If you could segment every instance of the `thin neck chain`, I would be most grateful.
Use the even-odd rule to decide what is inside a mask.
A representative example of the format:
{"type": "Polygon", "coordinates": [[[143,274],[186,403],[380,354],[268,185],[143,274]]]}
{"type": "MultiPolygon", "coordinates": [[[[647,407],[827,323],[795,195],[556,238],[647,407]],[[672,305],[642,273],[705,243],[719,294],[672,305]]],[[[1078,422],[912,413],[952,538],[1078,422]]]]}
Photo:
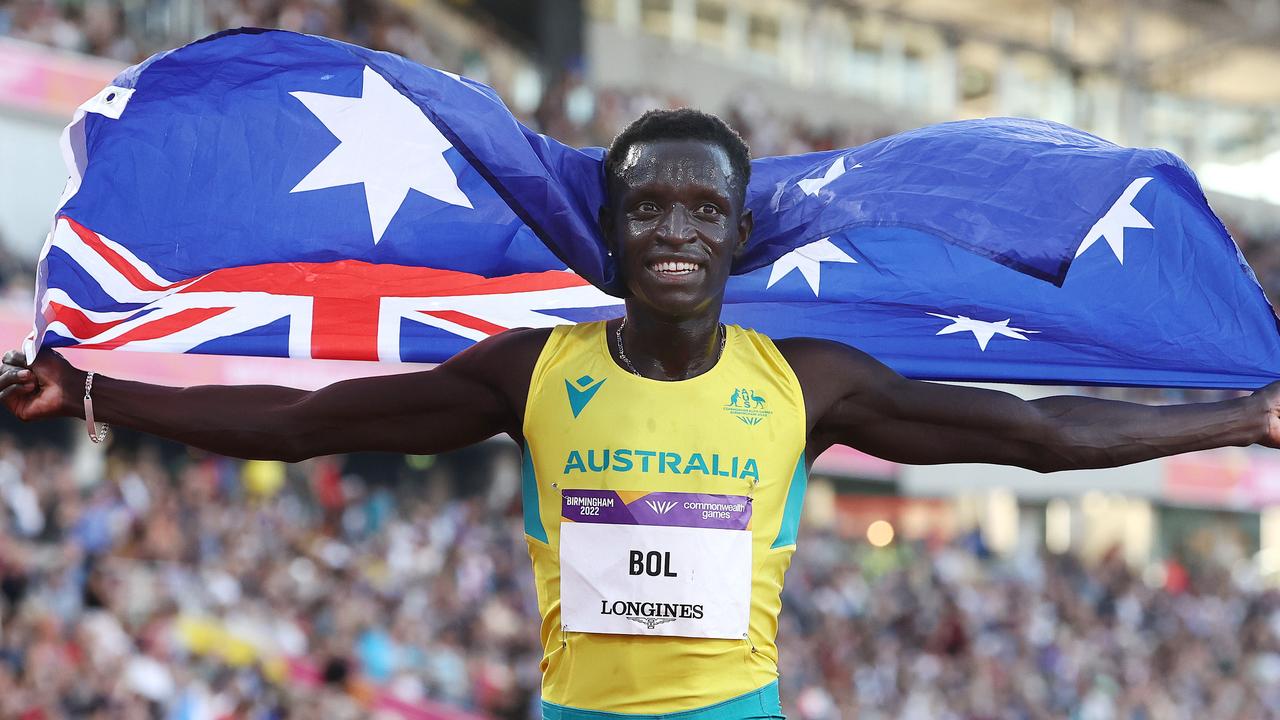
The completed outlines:
{"type": "MultiPolygon", "coordinates": [[[[628,371],[639,377],[643,377],[625,353],[623,342],[623,332],[626,322],[625,315],[618,326],[615,334],[618,354],[620,359],[628,371]]],[[[718,328],[720,338],[719,349],[716,359],[716,363],[723,355],[727,339],[727,332],[723,323],[721,323],[718,328]]]]}

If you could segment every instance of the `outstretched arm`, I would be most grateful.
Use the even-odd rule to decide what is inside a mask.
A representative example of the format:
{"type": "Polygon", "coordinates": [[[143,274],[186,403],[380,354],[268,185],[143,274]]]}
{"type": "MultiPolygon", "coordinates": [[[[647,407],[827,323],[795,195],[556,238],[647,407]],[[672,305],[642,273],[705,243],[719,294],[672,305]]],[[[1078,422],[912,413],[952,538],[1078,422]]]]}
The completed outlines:
{"type": "MultiPolygon", "coordinates": [[[[294,461],[313,456],[352,451],[384,451],[429,454],[465,446],[502,432],[519,432],[523,393],[547,331],[519,330],[485,340],[434,369],[420,372],[343,381],[312,392],[276,386],[204,386],[174,388],[96,376],[92,393],[96,420],[143,431],[229,456],[294,461]]],[[[0,376],[0,399],[20,419],[84,415],[82,401],[85,374],[52,352],[45,352],[28,368],[20,353],[7,353],[0,376]]]]}
{"type": "Polygon", "coordinates": [[[1073,396],[1052,397],[1028,401],[1000,391],[908,380],[864,353],[837,343],[814,340],[787,340],[778,344],[802,382],[809,415],[811,458],[833,444],[845,444],[893,461],[915,464],[982,462],[1018,466],[1042,472],[1117,466],[1190,451],[1230,445],[1243,446],[1259,442],[1275,446],[1280,439],[1280,385],[1274,384],[1250,396],[1220,402],[1167,406],[1154,406],[1073,396]]]}

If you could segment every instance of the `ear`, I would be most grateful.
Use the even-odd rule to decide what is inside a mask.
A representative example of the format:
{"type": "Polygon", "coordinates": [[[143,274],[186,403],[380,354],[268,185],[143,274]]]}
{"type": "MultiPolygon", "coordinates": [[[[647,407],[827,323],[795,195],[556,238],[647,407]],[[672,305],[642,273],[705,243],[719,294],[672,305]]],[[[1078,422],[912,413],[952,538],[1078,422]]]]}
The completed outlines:
{"type": "Polygon", "coordinates": [[[739,239],[738,244],[733,253],[735,259],[741,257],[748,245],[748,240],[753,227],[754,217],[750,209],[744,208],[740,216],[738,227],[739,233],[739,239]]]}

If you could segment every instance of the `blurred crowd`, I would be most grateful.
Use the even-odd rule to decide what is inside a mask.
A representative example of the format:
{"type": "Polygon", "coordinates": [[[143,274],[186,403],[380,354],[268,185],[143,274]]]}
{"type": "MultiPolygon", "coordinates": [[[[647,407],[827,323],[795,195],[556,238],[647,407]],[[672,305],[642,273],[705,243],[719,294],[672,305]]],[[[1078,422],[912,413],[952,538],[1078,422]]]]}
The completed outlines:
{"type": "MultiPolygon", "coordinates": [[[[123,3],[118,0],[0,0],[0,34],[65,50],[100,56],[132,64],[155,52],[189,42],[193,37],[224,28],[271,27],[321,35],[403,55],[420,63],[457,72],[495,87],[522,121],[573,146],[606,145],[625,124],[650,108],[683,106],[687,101],[657,88],[596,88],[587,84],[579,68],[567,68],[546,79],[546,88],[515,87],[529,76],[504,71],[502,58],[521,53],[482,12],[470,15],[464,37],[426,19],[428,14],[438,17],[446,8],[417,8],[388,0],[209,0],[190,4],[189,12],[200,14],[184,23],[174,22],[175,4],[152,2],[123,3]]],[[[860,125],[853,127],[813,127],[798,116],[785,118],[771,112],[745,91],[734,100],[725,118],[742,133],[758,156],[789,154],[860,144],[903,128],[860,125]]]]}
{"type": "Polygon", "coordinates": [[[374,485],[342,470],[343,459],[325,458],[294,466],[186,456],[172,470],[149,450],[129,459],[114,454],[91,485],[68,453],[47,447],[19,447],[9,435],[0,438],[0,718],[155,718],[195,720],[284,718],[464,717],[467,709],[492,717],[527,718],[538,687],[537,613],[519,515],[490,508],[485,500],[440,496],[441,473],[419,473],[374,485]],[[427,715],[435,702],[451,709],[445,715],[427,715]]]}
{"type": "MultiPolygon", "coordinates": [[[[92,54],[130,63],[218,29],[247,26],[273,27],[325,36],[399,54],[418,62],[455,72],[492,85],[521,120],[532,127],[573,146],[606,146],[621,128],[648,109],[686,106],[690,101],[660,87],[597,87],[590,84],[580,66],[539,71],[526,51],[494,19],[472,4],[464,15],[448,3],[431,0],[409,4],[385,0],[206,0],[188,3],[153,0],[0,0],[0,34],[65,50],[92,54]]],[[[815,125],[800,113],[785,114],[768,107],[745,88],[722,108],[723,117],[746,138],[754,156],[793,154],[859,145],[907,128],[855,116],[845,125],[815,125]]],[[[1274,234],[1231,228],[1272,298],[1280,297],[1280,239],[1274,234]]]]}
{"type": "Polygon", "coordinates": [[[880,573],[869,572],[869,549],[828,536],[804,537],[784,593],[781,672],[794,716],[808,720],[846,718],[865,720],[957,720],[996,719],[1148,720],[1208,718],[1234,720],[1280,718],[1280,593],[1211,565],[1190,570],[1173,561],[1156,586],[1142,580],[1114,552],[1095,565],[1084,565],[1071,555],[1026,554],[1008,562],[986,557],[979,544],[958,543],[927,551],[911,544],[898,548],[896,562],[880,573]]]}
{"type": "Polygon", "coordinates": [[[416,21],[404,5],[382,0],[213,0],[188,4],[191,12],[200,14],[184,23],[175,22],[176,3],[138,2],[123,3],[116,0],[1,0],[0,5],[0,34],[61,49],[99,56],[130,64],[140,61],[152,53],[188,42],[198,33],[237,27],[273,27],[330,37],[396,53],[425,64],[436,65],[441,61],[430,46],[431,29],[416,21]]]}
{"type": "MultiPolygon", "coordinates": [[[[516,495],[514,447],[502,445],[436,461],[391,459],[360,469],[357,456],[318,459],[293,466],[175,453],[164,458],[151,447],[111,453],[100,469],[73,454],[0,435],[0,718],[161,718],[165,720],[394,717],[538,718],[538,618],[516,495]]],[[[883,550],[811,530],[803,534],[786,586],[780,638],[784,705],[797,720],[896,719],[1264,720],[1280,713],[1280,595],[1210,566],[1173,574],[1157,588],[1142,582],[1115,558],[1088,567],[1064,556],[989,557],[979,543],[899,544],[883,550]]]]}
{"type": "MultiPolygon", "coordinates": [[[[360,471],[350,458],[326,458],[290,466],[190,455],[161,456],[153,446],[112,454],[101,468],[85,457],[0,433],[0,719],[153,718],[168,720],[467,716],[538,717],[537,614],[507,447],[468,460],[409,463],[396,459],[360,471]]],[[[1067,556],[990,557],[972,542],[930,547],[905,542],[883,551],[827,534],[809,532],[789,573],[780,635],[784,704],[792,718],[1164,720],[1280,718],[1280,596],[1214,566],[1194,567],[1150,585],[1114,557],[1086,566],[1067,556]]],[[[503,95],[520,94],[490,73],[492,42],[462,43],[423,23],[407,6],[382,0],[207,0],[193,26],[212,29],[245,25],[287,28],[356,42],[493,83],[503,95]]],[[[0,0],[0,34],[131,63],[184,40],[157,32],[153,4],[104,1],[0,0]]],[[[569,70],[514,110],[533,127],[575,145],[607,144],[620,127],[646,109],[685,104],[662,90],[595,88],[569,70]]],[[[724,113],[760,156],[858,145],[897,128],[820,128],[770,111],[744,93],[724,113]]],[[[1280,298],[1280,238],[1232,230],[1271,298],[1280,298]]],[[[0,242],[0,285],[29,297],[31,268],[5,254],[0,242]]],[[[1157,402],[1211,397],[1183,392],[1104,390],[1106,396],[1157,402]]]]}

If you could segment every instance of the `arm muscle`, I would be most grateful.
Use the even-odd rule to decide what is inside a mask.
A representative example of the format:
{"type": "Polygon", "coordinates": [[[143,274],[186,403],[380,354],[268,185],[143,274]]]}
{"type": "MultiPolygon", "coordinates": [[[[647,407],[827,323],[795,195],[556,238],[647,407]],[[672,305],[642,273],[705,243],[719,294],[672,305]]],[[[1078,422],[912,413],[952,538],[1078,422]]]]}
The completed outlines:
{"type": "Polygon", "coordinates": [[[276,386],[206,386],[174,388],[103,378],[94,383],[95,409],[101,419],[230,456],[292,460],[339,452],[386,451],[427,454],[458,448],[503,432],[518,434],[530,375],[547,334],[545,330],[519,330],[486,339],[434,369],[413,373],[348,380],[311,392],[276,386]]]}
{"type": "Polygon", "coordinates": [[[1229,445],[1247,445],[1263,439],[1269,411],[1253,397],[1210,403],[1158,407],[1074,396],[1052,397],[1028,401],[994,390],[907,380],[864,353],[839,344],[812,340],[793,340],[779,345],[802,381],[809,417],[811,458],[832,444],[846,444],[891,460],[914,464],[982,462],[1020,466],[1039,471],[1117,466],[1183,452],[1229,445]]]}

